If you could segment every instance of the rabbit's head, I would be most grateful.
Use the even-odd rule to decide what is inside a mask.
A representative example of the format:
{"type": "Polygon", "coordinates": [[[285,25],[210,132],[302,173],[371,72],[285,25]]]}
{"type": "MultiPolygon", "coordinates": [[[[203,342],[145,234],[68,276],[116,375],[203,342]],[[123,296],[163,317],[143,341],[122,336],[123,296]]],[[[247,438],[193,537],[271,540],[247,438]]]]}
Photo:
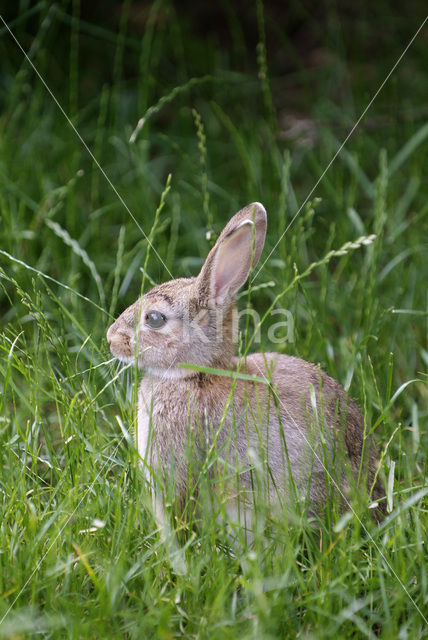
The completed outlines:
{"type": "Polygon", "coordinates": [[[264,244],[266,229],[266,211],[260,203],[253,203],[241,210],[229,221],[211,250],[198,276],[193,278],[180,278],[156,286],[130,306],[108,329],[107,336],[113,355],[124,361],[131,361],[137,356],[139,366],[163,377],[189,377],[192,372],[177,368],[178,362],[213,367],[227,368],[234,353],[237,326],[234,320],[234,297],[245,282],[252,267],[256,265],[264,244]]]}

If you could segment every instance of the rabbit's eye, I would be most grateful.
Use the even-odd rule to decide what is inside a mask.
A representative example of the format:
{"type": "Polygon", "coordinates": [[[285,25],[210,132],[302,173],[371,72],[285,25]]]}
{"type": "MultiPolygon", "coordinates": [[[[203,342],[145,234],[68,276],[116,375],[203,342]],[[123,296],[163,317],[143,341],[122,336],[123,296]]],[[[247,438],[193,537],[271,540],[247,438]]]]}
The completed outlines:
{"type": "Polygon", "coordinates": [[[146,312],[145,319],[146,323],[152,328],[157,329],[161,327],[166,323],[167,319],[165,315],[158,311],[153,310],[146,312]]]}

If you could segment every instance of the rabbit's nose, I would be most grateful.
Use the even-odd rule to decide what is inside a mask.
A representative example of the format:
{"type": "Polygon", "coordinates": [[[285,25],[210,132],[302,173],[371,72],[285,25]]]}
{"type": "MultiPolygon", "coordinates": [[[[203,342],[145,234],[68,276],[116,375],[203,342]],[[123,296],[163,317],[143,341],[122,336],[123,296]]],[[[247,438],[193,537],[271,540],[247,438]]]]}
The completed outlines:
{"type": "Polygon", "coordinates": [[[113,330],[114,324],[114,322],[109,328],[106,335],[107,339],[110,345],[114,332],[113,330]]]}
{"type": "Polygon", "coordinates": [[[131,336],[126,333],[119,331],[114,328],[110,327],[107,333],[107,340],[108,340],[111,353],[116,357],[120,359],[124,359],[133,358],[134,354],[134,348],[131,342],[131,336]]]}

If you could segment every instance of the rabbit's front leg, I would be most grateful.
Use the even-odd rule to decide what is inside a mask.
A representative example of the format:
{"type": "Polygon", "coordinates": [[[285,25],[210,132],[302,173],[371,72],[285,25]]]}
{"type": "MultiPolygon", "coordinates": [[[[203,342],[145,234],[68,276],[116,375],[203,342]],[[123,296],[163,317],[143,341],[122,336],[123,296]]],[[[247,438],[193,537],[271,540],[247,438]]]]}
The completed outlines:
{"type": "Polygon", "coordinates": [[[156,485],[154,475],[159,470],[153,467],[155,457],[151,455],[153,439],[153,424],[152,417],[153,409],[152,402],[148,403],[142,392],[140,390],[138,406],[137,445],[143,468],[144,475],[150,487],[153,513],[156,524],[159,529],[160,537],[166,549],[170,559],[171,566],[176,573],[182,575],[186,573],[186,563],[183,550],[179,546],[176,537],[170,526],[167,513],[165,512],[163,500],[160,489],[156,485]]]}
{"type": "Polygon", "coordinates": [[[154,467],[155,456],[152,455],[153,431],[153,419],[152,421],[153,408],[152,401],[147,398],[142,390],[140,390],[138,405],[137,447],[141,460],[144,476],[149,485],[152,499],[153,512],[157,523],[162,529],[166,522],[166,516],[161,495],[160,489],[155,486],[155,476],[158,469],[154,467]]]}
{"type": "Polygon", "coordinates": [[[152,485],[151,460],[150,452],[152,436],[152,411],[151,402],[148,402],[140,389],[138,401],[137,441],[137,448],[140,456],[144,474],[146,480],[152,485]]]}

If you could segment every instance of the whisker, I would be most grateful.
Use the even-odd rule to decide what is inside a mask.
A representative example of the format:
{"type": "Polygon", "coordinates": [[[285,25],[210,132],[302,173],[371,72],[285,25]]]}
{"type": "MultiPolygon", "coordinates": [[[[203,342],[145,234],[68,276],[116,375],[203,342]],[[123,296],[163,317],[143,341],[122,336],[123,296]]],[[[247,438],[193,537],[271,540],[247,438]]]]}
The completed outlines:
{"type": "Polygon", "coordinates": [[[117,359],[113,356],[112,358],[108,360],[92,366],[82,371],[80,371],[70,376],[60,379],[64,382],[85,374],[86,373],[90,372],[100,367],[108,365],[117,359]]]}

